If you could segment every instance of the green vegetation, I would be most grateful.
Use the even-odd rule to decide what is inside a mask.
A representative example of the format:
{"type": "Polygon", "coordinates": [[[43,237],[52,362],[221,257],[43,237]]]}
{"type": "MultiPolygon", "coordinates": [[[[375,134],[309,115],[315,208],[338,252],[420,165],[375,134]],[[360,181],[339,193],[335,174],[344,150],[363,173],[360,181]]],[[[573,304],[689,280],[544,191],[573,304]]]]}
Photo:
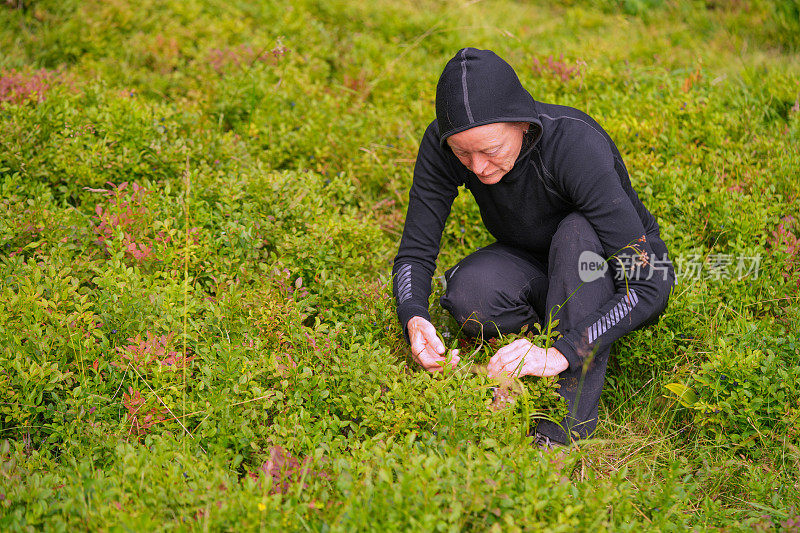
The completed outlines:
{"type": "MultiPolygon", "coordinates": [[[[0,7],[0,530],[52,530],[421,530],[729,530],[796,531],[800,524],[800,344],[799,315],[800,29],[798,2],[645,0],[546,2],[401,0],[256,2],[210,0],[10,0],[0,7]],[[662,322],[615,343],[597,436],[566,456],[533,451],[525,435],[534,417],[559,415],[553,380],[526,380],[518,399],[505,409],[490,409],[493,383],[463,370],[435,377],[414,368],[396,322],[388,275],[402,225],[417,144],[434,111],[435,82],[448,57],[466,45],[492,49],[511,63],[536,99],[579,107],[596,117],[618,143],[642,200],[657,217],[679,270],[679,281],[662,322]],[[737,269],[741,258],[760,257],[757,272],[737,269]]],[[[490,239],[467,192],[458,197],[443,238],[440,271],[490,239]]],[[[433,307],[451,342],[460,342],[454,324],[433,307]]]]}

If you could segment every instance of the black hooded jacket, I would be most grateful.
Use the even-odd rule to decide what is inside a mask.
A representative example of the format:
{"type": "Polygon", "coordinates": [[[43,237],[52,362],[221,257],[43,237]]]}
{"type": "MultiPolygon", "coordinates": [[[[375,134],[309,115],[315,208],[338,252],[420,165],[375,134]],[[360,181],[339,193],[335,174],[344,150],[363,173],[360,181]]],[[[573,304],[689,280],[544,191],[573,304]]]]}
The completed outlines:
{"type": "MultiPolygon", "coordinates": [[[[497,241],[523,249],[545,259],[559,222],[573,210],[582,213],[594,228],[604,248],[605,257],[618,256],[661,257],[667,250],[653,250],[646,236],[659,237],[659,225],[632,188],[627,170],[613,141],[594,119],[577,109],[535,101],[523,87],[511,66],[492,52],[465,47],[448,62],[437,85],[436,118],[426,129],[417,157],[403,234],[393,268],[394,288],[398,317],[405,331],[409,319],[417,315],[429,320],[428,300],[443,228],[460,185],[467,187],[477,201],[484,224],[497,241]],[[473,127],[496,122],[529,122],[530,126],[515,166],[497,184],[485,185],[457,159],[446,142],[447,137],[473,127]],[[633,243],[640,249],[634,253],[627,247],[633,243]]],[[[627,275],[627,282],[615,278],[616,294],[607,302],[598,302],[598,309],[572,330],[564,331],[554,345],[576,369],[599,345],[606,346],[644,323],[654,312],[665,307],[674,280],[645,263],[627,275]]],[[[608,262],[615,269],[615,259],[608,262]]]]}

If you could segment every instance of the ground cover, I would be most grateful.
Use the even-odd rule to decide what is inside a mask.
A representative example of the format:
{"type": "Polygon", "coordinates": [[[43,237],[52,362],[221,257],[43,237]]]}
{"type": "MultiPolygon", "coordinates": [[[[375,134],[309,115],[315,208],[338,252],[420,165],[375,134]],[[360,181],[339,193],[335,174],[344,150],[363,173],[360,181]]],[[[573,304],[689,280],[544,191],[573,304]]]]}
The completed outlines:
{"type": "MultiPolygon", "coordinates": [[[[800,139],[800,30],[797,0],[778,2],[570,2],[298,1],[289,3],[201,0],[13,1],[0,4],[0,497],[0,530],[376,530],[666,529],[796,531],[800,524],[798,264],[800,139]],[[434,378],[412,364],[395,318],[388,277],[403,221],[417,144],[434,111],[435,84],[444,62],[462,45],[494,49],[511,63],[536,99],[582,108],[597,118],[618,143],[639,196],[656,216],[679,271],[679,281],[661,323],[616,342],[596,437],[566,456],[535,453],[525,435],[535,418],[559,414],[554,380],[525,379],[515,401],[500,410],[487,377],[465,370],[434,378]]],[[[490,239],[467,191],[458,196],[443,237],[440,272],[490,239]]],[[[434,306],[433,313],[448,342],[462,343],[456,326],[434,306]]],[[[493,348],[465,342],[479,363],[493,348]]]]}

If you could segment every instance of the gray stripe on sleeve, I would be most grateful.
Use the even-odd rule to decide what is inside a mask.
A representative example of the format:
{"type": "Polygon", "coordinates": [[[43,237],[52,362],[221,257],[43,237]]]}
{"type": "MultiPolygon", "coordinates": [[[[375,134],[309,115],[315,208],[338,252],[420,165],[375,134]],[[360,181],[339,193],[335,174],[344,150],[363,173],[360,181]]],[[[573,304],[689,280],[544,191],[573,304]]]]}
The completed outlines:
{"type": "Polygon", "coordinates": [[[398,304],[401,304],[411,298],[412,294],[412,282],[411,264],[405,264],[400,267],[398,275],[399,275],[398,286],[398,304]]]}
{"type": "Polygon", "coordinates": [[[601,317],[587,329],[588,342],[592,343],[603,334],[615,325],[632,311],[635,306],[638,302],[638,297],[633,289],[627,294],[609,311],[601,317]]]}

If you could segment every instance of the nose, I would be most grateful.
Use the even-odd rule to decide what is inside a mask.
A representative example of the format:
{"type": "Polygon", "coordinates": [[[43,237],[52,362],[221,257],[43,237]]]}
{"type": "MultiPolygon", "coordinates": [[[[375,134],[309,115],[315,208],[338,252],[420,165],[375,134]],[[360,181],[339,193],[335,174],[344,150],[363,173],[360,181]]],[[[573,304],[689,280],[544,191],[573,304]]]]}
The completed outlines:
{"type": "Polygon", "coordinates": [[[488,166],[489,166],[489,162],[488,158],[479,153],[473,155],[472,160],[472,172],[479,176],[484,176],[488,166]]]}

